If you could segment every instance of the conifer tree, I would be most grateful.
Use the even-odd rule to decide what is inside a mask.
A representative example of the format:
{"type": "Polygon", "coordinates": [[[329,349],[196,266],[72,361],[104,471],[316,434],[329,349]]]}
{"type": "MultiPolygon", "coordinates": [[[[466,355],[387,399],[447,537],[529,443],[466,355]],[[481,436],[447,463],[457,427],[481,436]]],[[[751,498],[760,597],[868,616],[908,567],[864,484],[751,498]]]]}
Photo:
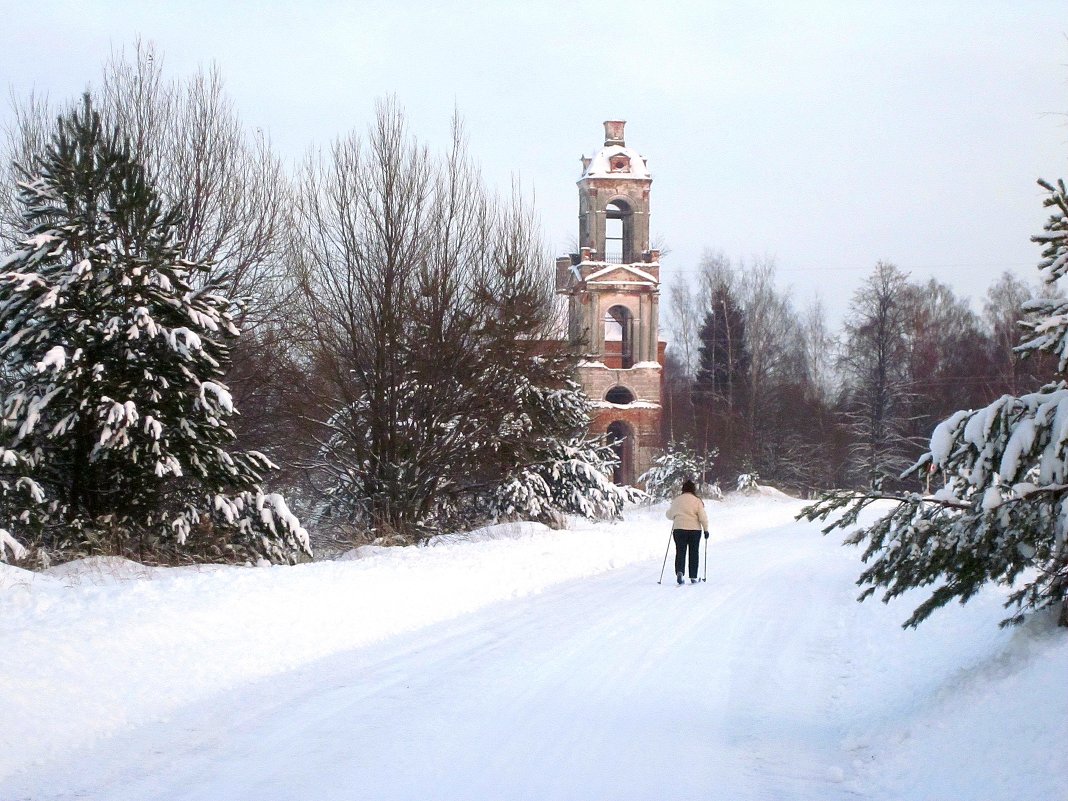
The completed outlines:
{"type": "Polygon", "coordinates": [[[513,446],[507,448],[518,456],[515,465],[493,489],[489,501],[492,514],[498,517],[520,517],[547,520],[558,514],[573,514],[592,519],[619,517],[625,504],[641,501],[646,495],[635,488],[613,484],[611,479],[613,467],[618,463],[618,457],[605,437],[589,437],[590,405],[586,396],[574,381],[567,380],[557,389],[526,382],[517,392],[514,402],[517,412],[507,426],[511,431],[508,439],[527,443],[521,448],[513,446]]]}
{"type": "MultiPolygon", "coordinates": [[[[894,508],[871,525],[863,526],[846,538],[848,543],[866,545],[863,559],[870,564],[856,583],[863,588],[861,601],[882,589],[886,601],[916,587],[935,587],[904,624],[916,626],[935,610],[955,599],[965,603],[989,582],[1012,587],[1006,606],[1016,610],[1003,624],[1020,622],[1028,611],[1048,609],[1059,615],[1059,625],[1068,626],[1068,384],[1062,379],[1019,397],[1006,395],[981,409],[958,411],[934,428],[928,452],[905,473],[926,480],[923,493],[833,492],[803,510],[800,516],[814,521],[838,514],[823,531],[854,526],[865,507],[880,498],[897,502],[894,508]]],[[[1047,353],[1056,357],[1061,375],[1068,367],[1068,301],[1062,293],[1032,301],[1024,308],[1034,316],[1025,326],[1031,336],[1016,349],[1023,353],[1047,353]]],[[[1063,180],[1055,185],[1039,181],[1048,194],[1043,204],[1053,211],[1043,233],[1032,238],[1044,248],[1039,268],[1052,288],[1068,273],[1068,197],[1063,180]]]]}
{"type": "Polygon", "coordinates": [[[710,301],[710,306],[699,332],[698,369],[694,388],[729,407],[744,407],[747,397],[749,358],[746,339],[745,317],[728,287],[720,285],[713,289],[710,301]]]}
{"type": "Polygon", "coordinates": [[[3,399],[0,457],[3,525],[32,545],[46,548],[101,548],[124,552],[214,550],[216,555],[290,560],[309,548],[306,533],[280,496],[264,493],[259,483],[272,464],[258,452],[230,453],[226,447],[235,438],[227,421],[236,413],[223,379],[238,332],[231,318],[232,304],[211,280],[193,290],[193,276],[208,274],[207,266],[183,261],[176,234],[182,211],[167,207],[117,131],[106,131],[87,94],[80,108],[60,118],[55,135],[37,170],[24,166],[20,194],[25,230],[24,242],[0,263],[0,363],[11,384],[3,399]]]}
{"type": "Polygon", "coordinates": [[[698,369],[693,386],[694,403],[700,408],[700,417],[696,422],[693,439],[698,451],[707,454],[717,451],[720,457],[720,465],[729,472],[737,469],[744,460],[751,457],[752,437],[748,425],[747,412],[749,408],[751,363],[747,339],[747,319],[733,289],[726,281],[716,280],[711,284],[708,309],[699,334],[698,369]]]}
{"type": "Polygon", "coordinates": [[[698,486],[699,495],[711,494],[714,498],[721,494],[717,485],[706,485],[706,478],[717,452],[715,449],[700,457],[689,443],[671,440],[663,453],[654,460],[652,467],[638,479],[644,485],[647,493],[654,499],[664,500],[678,493],[683,480],[693,480],[698,486]]]}

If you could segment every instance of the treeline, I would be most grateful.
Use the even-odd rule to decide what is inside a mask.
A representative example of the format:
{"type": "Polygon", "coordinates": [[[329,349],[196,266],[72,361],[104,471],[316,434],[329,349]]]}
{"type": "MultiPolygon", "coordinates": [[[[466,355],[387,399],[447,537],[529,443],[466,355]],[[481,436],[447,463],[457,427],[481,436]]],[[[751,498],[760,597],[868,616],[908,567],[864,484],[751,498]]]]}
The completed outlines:
{"type": "Polygon", "coordinates": [[[39,561],[85,553],[121,553],[145,559],[299,559],[316,540],[413,542],[454,527],[514,517],[552,521],[564,513],[615,516],[632,492],[609,481],[615,454],[606,442],[588,437],[589,405],[570,376],[578,351],[559,339],[549,262],[531,212],[517,190],[503,198],[487,189],[468,153],[459,119],[448,150],[434,154],[413,135],[396,103],[380,102],[368,130],[345,134],[289,172],[266,136],[243,125],[215,68],[171,81],[155,48],[140,44],[131,55],[117,54],[85,97],[56,108],[34,96],[17,103],[4,159],[10,170],[0,202],[0,555],[39,561]]]}
{"type": "MultiPolygon", "coordinates": [[[[0,553],[36,561],[105,551],[161,560],[204,558],[292,560],[331,540],[414,542],[442,530],[516,517],[552,522],[566,513],[611,517],[633,493],[610,483],[613,448],[588,436],[589,404],[570,377],[582,344],[561,342],[547,254],[532,213],[517,191],[502,198],[486,188],[467,150],[461,122],[455,120],[451,145],[439,154],[417,141],[395,103],[381,102],[367,130],[345,133],[289,170],[264,134],[243,124],[215,68],[170,80],[157,50],[142,44],[111,59],[86,97],[56,106],[35,95],[18,101],[2,148],[7,173],[0,196],[0,553]]],[[[671,325],[664,402],[665,439],[686,446],[724,486],[743,474],[798,491],[888,484],[920,454],[934,424],[958,408],[976,408],[1050,373],[1041,355],[1022,362],[1012,352],[1029,287],[1007,274],[991,287],[979,312],[940,283],[917,284],[891,265],[878,264],[856,295],[843,332],[831,333],[819,305],[799,311],[776,284],[774,262],[735,263],[710,253],[695,284],[671,284],[665,317],[671,325]]]]}
{"type": "Polygon", "coordinates": [[[940,281],[917,282],[891,263],[878,262],[853,295],[842,331],[831,332],[819,301],[801,310],[776,283],[774,260],[737,261],[706,251],[695,282],[680,281],[668,288],[669,341],[664,409],[665,437],[714,458],[710,479],[732,484],[738,475],[759,475],[761,480],[807,495],[833,487],[899,486],[898,475],[926,451],[933,427],[960,408],[980,408],[1003,394],[1014,394],[1051,376],[1053,365],[1040,353],[1023,360],[1014,352],[1028,300],[1042,292],[1007,272],[990,286],[979,310],[940,281]]]}

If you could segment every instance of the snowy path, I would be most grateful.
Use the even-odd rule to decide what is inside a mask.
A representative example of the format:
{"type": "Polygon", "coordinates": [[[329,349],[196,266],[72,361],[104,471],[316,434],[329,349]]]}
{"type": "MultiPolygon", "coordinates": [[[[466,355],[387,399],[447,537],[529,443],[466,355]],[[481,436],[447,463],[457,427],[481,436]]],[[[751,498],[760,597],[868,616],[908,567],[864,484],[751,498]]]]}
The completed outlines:
{"type": "MultiPolygon", "coordinates": [[[[539,595],[496,603],[461,617],[320,660],[279,678],[260,680],[104,741],[64,763],[44,764],[0,782],[3,799],[98,799],[102,801],[189,801],[383,799],[696,799],[832,801],[843,799],[1040,797],[1003,795],[975,763],[938,774],[939,766],[958,758],[973,760],[967,717],[949,722],[961,730],[950,742],[926,733],[925,709],[942,725],[947,697],[969,692],[991,703],[990,674],[1014,676],[1040,696],[1034,661],[1003,655],[1016,639],[1054,659],[1052,677],[1068,663],[1068,650],[1045,639],[997,631],[995,597],[976,615],[949,614],[918,632],[899,631],[906,607],[854,603],[855,553],[799,524],[783,525],[781,508],[772,527],[716,544],[707,585],[656,585],[660,558],[554,586],[539,595]],[[924,754],[928,743],[942,748],[942,754],[924,754]]],[[[1064,769],[1042,754],[1030,754],[1005,779],[1019,792],[1018,772],[1048,766],[1037,787],[1063,788],[1064,769]]],[[[995,707],[978,724],[992,725],[995,707]]]]}
{"type": "Polygon", "coordinates": [[[802,634],[826,623],[827,603],[801,603],[787,622],[782,616],[781,588],[786,577],[812,568],[777,554],[776,537],[765,537],[756,558],[762,569],[730,580],[731,562],[717,564],[707,586],[656,585],[656,567],[643,564],[581,582],[530,599],[505,604],[365,652],[333,658],[285,684],[284,699],[275,683],[181,716],[155,729],[141,747],[108,748],[73,769],[86,783],[76,796],[106,799],[295,799],[312,782],[316,799],[509,798],[853,798],[828,784],[826,774],[841,735],[823,702],[831,693],[820,673],[833,666],[807,658],[813,649],[802,634]],[[768,672],[778,662],[795,665],[800,673],[768,672]],[[800,747],[803,753],[784,765],[785,753],[800,747]],[[176,738],[189,744],[174,753],[176,738]]]}

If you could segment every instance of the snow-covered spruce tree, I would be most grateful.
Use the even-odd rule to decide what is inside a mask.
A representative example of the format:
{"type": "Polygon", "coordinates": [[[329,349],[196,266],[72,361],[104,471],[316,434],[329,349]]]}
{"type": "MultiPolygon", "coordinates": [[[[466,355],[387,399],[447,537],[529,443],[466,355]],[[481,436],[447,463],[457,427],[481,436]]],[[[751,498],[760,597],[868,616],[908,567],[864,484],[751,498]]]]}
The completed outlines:
{"type": "MultiPolygon", "coordinates": [[[[907,473],[943,484],[934,494],[834,491],[802,511],[801,518],[826,520],[832,513],[841,513],[823,531],[854,526],[862,509],[878,499],[894,500],[898,504],[878,521],[849,535],[847,543],[866,544],[864,560],[871,563],[858,579],[862,600],[883,589],[885,601],[913,588],[937,585],[903,625],[916,626],[936,609],[957,598],[963,604],[989,582],[1013,587],[1005,605],[1016,612],[1001,625],[1020,622],[1028,611],[1049,609],[1059,614],[1059,625],[1068,624],[1068,381],[1061,380],[1019,397],[1006,395],[982,409],[957,412],[934,428],[928,452],[907,473]]],[[[1016,349],[1021,353],[1042,352],[1056,355],[1060,374],[1068,367],[1068,302],[1062,296],[1031,301],[1025,308],[1033,317],[1025,325],[1031,336],[1016,349]]],[[[1043,205],[1054,210],[1042,234],[1032,238],[1044,248],[1039,268],[1051,287],[1068,272],[1068,197],[1063,180],[1054,185],[1039,181],[1049,194],[1043,205]]]]}
{"type": "Polygon", "coordinates": [[[755,472],[745,472],[738,476],[736,482],[736,491],[745,495],[753,495],[759,492],[759,475],[755,472]]]}
{"type": "Polygon", "coordinates": [[[678,493],[682,482],[687,479],[695,481],[698,485],[699,494],[705,492],[704,482],[707,471],[711,468],[712,462],[717,453],[714,448],[705,458],[700,457],[688,443],[672,440],[668,445],[665,451],[654,460],[653,466],[638,479],[644,485],[647,493],[656,500],[664,500],[678,493]]]}
{"type": "Polygon", "coordinates": [[[238,332],[230,317],[231,302],[212,283],[193,291],[190,276],[207,268],[183,260],[175,234],[181,210],[166,207],[117,132],[106,131],[87,94],[80,108],[60,118],[55,135],[35,174],[27,173],[19,188],[26,232],[22,245],[0,262],[0,363],[11,384],[3,399],[0,455],[3,526],[37,547],[165,554],[291,560],[308,549],[306,533],[280,496],[264,493],[259,482],[272,464],[258,452],[231,453],[225,448],[234,438],[227,421],[235,412],[228,389],[220,382],[238,332]]]}
{"type": "Polygon", "coordinates": [[[589,437],[590,405],[586,396],[574,381],[566,380],[560,388],[548,388],[525,381],[517,388],[513,401],[516,410],[500,440],[508,451],[517,454],[516,463],[501,482],[493,487],[487,498],[488,511],[493,517],[550,520],[557,514],[575,514],[591,519],[618,518],[625,505],[643,500],[646,495],[635,488],[613,484],[611,476],[619,458],[604,437],[589,437]]]}

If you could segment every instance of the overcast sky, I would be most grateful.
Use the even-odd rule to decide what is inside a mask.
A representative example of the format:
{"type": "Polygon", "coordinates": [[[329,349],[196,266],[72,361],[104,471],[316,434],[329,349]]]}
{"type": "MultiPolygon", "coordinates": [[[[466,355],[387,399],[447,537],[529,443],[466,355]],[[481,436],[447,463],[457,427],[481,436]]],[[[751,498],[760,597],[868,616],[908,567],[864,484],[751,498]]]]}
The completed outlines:
{"type": "MultiPolygon", "coordinates": [[[[1035,179],[1068,177],[1068,7],[1064,0],[969,2],[663,2],[318,2],[103,2],[0,0],[0,81],[21,97],[34,88],[57,100],[74,96],[96,77],[109,53],[142,38],[158,45],[170,75],[188,75],[201,65],[217,62],[237,107],[250,126],[265,128],[288,161],[297,161],[308,147],[369,123],[376,98],[394,93],[408,115],[415,133],[433,147],[444,147],[454,105],[465,119],[473,152],[490,183],[505,192],[514,173],[535,200],[551,250],[565,253],[576,236],[579,157],[602,146],[604,119],[626,119],[626,142],[647,157],[653,174],[652,231],[671,251],[662,264],[666,281],[692,274],[704,248],[735,257],[774,256],[781,285],[793,287],[799,308],[819,293],[837,326],[853,292],[878,260],[889,260],[921,280],[933,275],[979,303],[991,281],[1007,269],[1033,282],[1039,249],[1028,240],[1047,219],[1035,179]]],[[[0,124],[11,121],[10,103],[3,103],[0,124]]]]}

